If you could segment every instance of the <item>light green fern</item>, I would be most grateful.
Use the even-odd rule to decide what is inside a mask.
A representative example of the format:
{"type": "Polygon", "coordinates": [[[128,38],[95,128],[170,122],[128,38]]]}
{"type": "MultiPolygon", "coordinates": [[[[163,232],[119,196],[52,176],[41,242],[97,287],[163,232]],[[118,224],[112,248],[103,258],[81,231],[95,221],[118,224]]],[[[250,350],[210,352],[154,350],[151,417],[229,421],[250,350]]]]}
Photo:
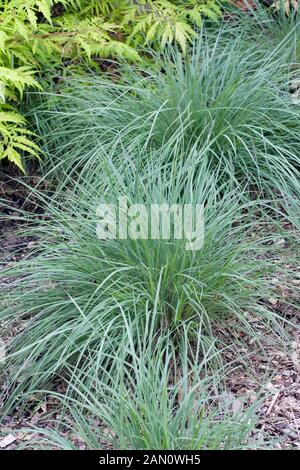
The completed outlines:
{"type": "Polygon", "coordinates": [[[196,34],[192,26],[201,27],[204,16],[213,20],[217,20],[221,14],[220,4],[224,0],[216,1],[212,0],[204,1],[191,0],[187,1],[151,0],[135,2],[127,8],[127,12],[122,23],[127,26],[133,25],[128,39],[130,43],[137,44],[139,40],[144,39],[144,44],[151,43],[157,44],[163,49],[167,43],[177,42],[185,53],[188,43],[196,34]]]}
{"type": "Polygon", "coordinates": [[[0,133],[1,137],[0,144],[0,160],[6,158],[17,166],[24,172],[24,169],[20,155],[20,150],[38,157],[39,152],[39,147],[29,138],[34,134],[24,127],[25,121],[20,114],[14,111],[12,107],[6,106],[2,106],[2,110],[0,112],[0,133]]]}

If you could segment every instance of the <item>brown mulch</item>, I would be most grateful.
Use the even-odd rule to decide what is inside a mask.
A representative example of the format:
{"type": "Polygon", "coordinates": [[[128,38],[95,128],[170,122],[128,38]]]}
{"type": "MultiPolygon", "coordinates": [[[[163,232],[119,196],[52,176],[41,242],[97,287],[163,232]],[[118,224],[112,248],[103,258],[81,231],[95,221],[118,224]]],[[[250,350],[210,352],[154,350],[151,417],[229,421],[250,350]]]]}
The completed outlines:
{"type": "Polygon", "coordinates": [[[270,438],[277,438],[276,448],[281,449],[291,448],[300,449],[300,319],[299,312],[295,311],[292,320],[299,328],[286,325],[286,331],[291,341],[288,345],[279,340],[272,332],[254,318],[249,320],[260,339],[262,348],[257,346],[256,342],[252,337],[244,338],[244,347],[240,346],[233,351],[229,349],[225,355],[229,361],[234,361],[237,365],[226,378],[227,391],[236,399],[248,397],[247,402],[249,406],[264,397],[259,409],[259,423],[256,431],[259,435],[262,445],[270,438]],[[240,361],[236,358],[240,356],[240,361]]]}
{"type": "Polygon", "coordinates": [[[0,229],[1,251],[1,261],[5,260],[5,263],[16,261],[24,256],[30,248],[34,246],[36,239],[35,237],[25,237],[18,234],[23,225],[22,218],[22,214],[27,212],[39,214],[43,211],[38,204],[34,202],[34,198],[31,194],[30,200],[28,197],[28,190],[26,186],[33,187],[39,184],[40,189],[46,189],[47,183],[41,180],[41,177],[35,175],[37,170],[35,166],[29,169],[33,176],[27,176],[21,175],[19,171],[13,166],[0,168],[0,229]]]}

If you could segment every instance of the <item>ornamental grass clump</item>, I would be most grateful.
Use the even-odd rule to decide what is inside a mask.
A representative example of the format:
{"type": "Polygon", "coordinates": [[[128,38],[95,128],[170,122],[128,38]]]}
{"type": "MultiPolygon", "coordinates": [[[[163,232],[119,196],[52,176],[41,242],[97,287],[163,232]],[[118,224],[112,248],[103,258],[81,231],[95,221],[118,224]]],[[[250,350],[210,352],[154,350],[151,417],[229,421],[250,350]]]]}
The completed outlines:
{"type": "MultiPolygon", "coordinates": [[[[259,440],[259,433],[255,433],[261,401],[259,395],[254,404],[249,404],[247,397],[241,396],[238,401],[239,406],[234,406],[237,401],[226,390],[224,384],[225,374],[229,372],[230,367],[215,367],[217,355],[212,346],[203,357],[200,334],[191,344],[189,325],[182,325],[179,329],[178,339],[175,343],[171,332],[162,331],[158,336],[156,329],[156,316],[159,312],[146,310],[144,326],[138,329],[134,339],[131,332],[137,329],[130,319],[124,321],[124,335],[121,343],[112,347],[107,359],[115,358],[115,365],[112,378],[111,369],[101,367],[96,375],[89,369],[69,368],[70,377],[77,378],[71,384],[73,395],[67,398],[62,394],[53,392],[50,397],[63,411],[58,418],[53,417],[52,427],[42,428],[37,426],[22,431],[34,433],[31,441],[20,444],[22,448],[34,445],[37,449],[46,449],[75,450],[79,448],[73,438],[74,433],[86,449],[98,449],[105,446],[113,449],[148,450],[202,450],[207,449],[224,450],[228,449],[269,448],[272,444],[271,439],[265,439],[263,444],[259,440]],[[213,363],[214,373],[209,373],[213,363]]],[[[100,352],[96,349],[89,352],[95,365],[100,352]]]]}
{"type": "Polygon", "coordinates": [[[72,365],[77,364],[78,368],[92,367],[90,351],[98,351],[97,364],[107,363],[104,358],[115,344],[120,344],[124,334],[124,318],[131,321],[133,343],[137,330],[145,323],[145,310],[157,311],[155,329],[169,331],[186,322],[202,337],[203,351],[211,344],[215,327],[235,317],[238,327],[254,335],[248,316],[251,312],[276,329],[278,317],[277,313],[268,310],[261,300],[272,292],[270,274],[276,266],[271,258],[276,254],[275,233],[270,237],[259,236],[262,221],[256,218],[256,204],[249,203],[242,189],[222,183],[223,173],[212,173],[209,163],[203,164],[203,156],[195,149],[188,155],[175,155],[166,162],[163,155],[159,163],[156,153],[153,159],[139,165],[125,155],[122,164],[114,165],[111,156],[107,155],[102,173],[90,180],[87,186],[76,185],[55,198],[34,191],[35,201],[39,199],[47,217],[20,213],[24,235],[37,237],[39,242],[26,257],[3,268],[0,299],[1,309],[0,320],[8,331],[17,323],[22,327],[9,346],[7,362],[9,399],[9,407],[21,399],[24,392],[32,391],[41,386],[49,386],[72,365]],[[154,203],[183,204],[202,204],[204,213],[203,246],[195,250],[187,249],[187,239],[174,239],[171,232],[169,238],[126,239],[97,239],[97,208],[100,202],[117,206],[119,197],[126,197],[129,205],[140,203],[147,209],[154,203]],[[272,251],[267,257],[263,254],[272,251]]]}
{"type": "Polygon", "coordinates": [[[33,112],[39,131],[44,137],[44,149],[48,156],[50,174],[58,174],[60,183],[68,181],[71,175],[85,179],[92,173],[101,171],[105,152],[114,150],[114,161],[117,162],[125,149],[134,161],[141,160],[145,162],[154,151],[172,160],[170,149],[180,147],[184,160],[194,146],[211,164],[214,169],[222,168],[224,180],[235,179],[237,184],[255,186],[258,193],[268,195],[286,183],[293,193],[299,177],[300,131],[299,107],[290,92],[290,84],[294,81],[296,72],[290,68],[289,55],[283,45],[272,51],[249,40],[246,33],[231,34],[233,28],[224,26],[217,34],[202,32],[185,57],[173,49],[156,59],[156,65],[133,68],[125,65],[116,70],[113,79],[93,76],[67,80],[59,94],[49,94],[33,112]],[[245,54],[245,43],[249,46],[245,54]]]}

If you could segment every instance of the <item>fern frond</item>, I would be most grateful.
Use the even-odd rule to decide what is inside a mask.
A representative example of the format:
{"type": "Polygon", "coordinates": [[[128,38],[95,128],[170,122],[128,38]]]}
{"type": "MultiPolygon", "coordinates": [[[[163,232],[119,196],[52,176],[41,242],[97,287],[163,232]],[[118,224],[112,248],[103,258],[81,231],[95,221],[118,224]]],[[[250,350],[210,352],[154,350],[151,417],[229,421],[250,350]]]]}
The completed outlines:
{"type": "MultiPolygon", "coordinates": [[[[23,165],[21,152],[30,154],[35,157],[39,158],[39,147],[27,137],[28,133],[27,129],[23,128],[26,122],[23,116],[12,110],[12,108],[8,106],[4,106],[0,111],[0,160],[6,158],[20,168],[21,172],[26,172],[23,165]]],[[[29,132],[29,134],[34,135],[33,133],[29,132]]]]}

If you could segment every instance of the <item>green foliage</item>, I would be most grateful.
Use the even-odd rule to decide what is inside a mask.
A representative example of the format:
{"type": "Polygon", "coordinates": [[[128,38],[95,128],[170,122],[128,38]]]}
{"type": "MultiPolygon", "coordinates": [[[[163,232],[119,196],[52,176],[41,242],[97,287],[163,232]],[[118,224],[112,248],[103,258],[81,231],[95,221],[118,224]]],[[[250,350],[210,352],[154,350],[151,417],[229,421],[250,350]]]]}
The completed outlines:
{"type": "Polygon", "coordinates": [[[172,2],[167,0],[149,1],[146,0],[141,2],[136,2],[130,9],[122,22],[126,25],[133,25],[132,30],[129,37],[129,41],[135,43],[141,39],[145,39],[145,43],[159,43],[162,49],[168,43],[177,42],[180,46],[184,53],[188,43],[192,37],[196,35],[190,24],[200,27],[202,24],[202,17],[204,16],[212,20],[217,20],[221,14],[220,6],[220,2],[209,0],[205,2],[200,2],[193,0],[172,2]]]}
{"type": "MultiPolygon", "coordinates": [[[[294,3],[288,1],[284,3],[281,1],[272,4],[271,8],[266,8],[259,2],[253,3],[249,8],[251,11],[251,20],[249,20],[249,14],[239,10],[235,10],[232,20],[231,34],[238,34],[242,30],[247,33],[248,42],[255,43],[259,49],[262,47],[272,55],[277,51],[279,55],[285,54],[287,58],[287,63],[294,63],[294,66],[300,62],[300,17],[296,9],[297,4],[295,3],[294,8],[287,11],[285,9],[294,3]]],[[[247,48],[244,52],[247,53],[247,48]]]]}
{"type": "MultiPolygon", "coordinates": [[[[299,276],[282,241],[291,235],[277,227],[270,215],[274,201],[251,200],[248,191],[249,185],[255,195],[285,193],[284,213],[299,229],[299,108],[292,98],[289,86],[294,72],[286,69],[290,56],[281,44],[273,54],[263,43],[259,49],[254,41],[249,48],[250,36],[226,28],[215,35],[201,37],[187,54],[171,50],[149,67],[122,67],[123,76],[115,82],[97,77],[72,80],[33,112],[37,128],[42,132],[51,168],[62,182],[53,195],[30,187],[35,212],[30,213],[14,208],[12,217],[22,222],[17,241],[21,256],[18,262],[1,258],[0,320],[3,337],[14,335],[7,345],[1,387],[2,415],[12,410],[22,410],[47,393],[62,401],[63,413],[56,413],[63,422],[63,437],[48,427],[38,430],[36,445],[74,448],[74,441],[66,436],[65,412],[72,414],[71,427],[91,450],[104,443],[117,449],[235,449],[259,446],[260,434],[251,433],[255,425],[255,406],[241,400],[238,410],[222,386],[222,352],[225,342],[226,358],[232,367],[229,339],[247,346],[249,338],[259,348],[268,329],[289,345],[288,333],[281,326],[292,323],[289,309],[278,307],[279,302],[292,309],[299,291],[299,276]],[[131,240],[98,240],[96,236],[98,202],[117,203],[119,196],[126,196],[130,203],[143,203],[148,209],[153,202],[204,204],[204,247],[197,251],[186,251],[185,240],[131,240]],[[23,252],[22,236],[39,239],[23,252]],[[63,397],[52,391],[58,382],[67,386],[63,397]]],[[[51,57],[63,54],[76,64],[84,51],[86,60],[92,62],[95,56],[93,34],[73,37],[71,33],[78,23],[78,17],[56,18],[57,38],[50,41],[51,57]]],[[[18,162],[17,150],[38,151],[27,137],[23,119],[7,104],[3,104],[2,120],[9,128],[3,149],[12,148],[7,157],[18,162]]],[[[21,61],[16,69],[5,62],[1,67],[8,69],[1,92],[8,99],[20,99],[26,82],[17,73],[12,80],[9,71],[29,66],[21,61]]],[[[84,19],[92,27],[87,15],[111,14],[111,1],[86,5],[84,19]]],[[[238,367],[244,366],[250,350],[238,348],[246,357],[239,357],[238,367]]],[[[49,21],[40,21],[37,14],[37,22],[48,36],[49,21]]],[[[142,29],[136,35],[138,43],[146,31],[142,29]]],[[[110,41],[112,31],[109,25],[105,33],[110,41]]],[[[38,64],[49,63],[42,54],[38,64]]]]}
{"type": "Polygon", "coordinates": [[[33,155],[33,156],[38,157],[39,147],[29,138],[34,134],[23,126],[25,121],[23,117],[19,113],[15,112],[13,108],[8,106],[2,106],[0,113],[0,131],[1,135],[0,148],[0,160],[3,158],[8,158],[8,160],[18,166],[23,172],[24,170],[20,156],[20,150],[33,155]]]}
{"type": "Polygon", "coordinates": [[[274,188],[290,187],[291,192],[296,191],[299,176],[300,134],[299,105],[294,103],[293,96],[289,91],[289,84],[297,75],[297,71],[289,70],[286,66],[290,59],[290,51],[283,45],[272,52],[268,46],[258,47],[256,43],[247,42],[248,35],[240,32],[233,38],[230,28],[225,27],[216,34],[205,35],[195,42],[192,49],[186,56],[174,51],[165,53],[163,58],[156,56],[156,67],[124,67],[122,78],[115,83],[105,77],[91,76],[87,79],[69,80],[61,89],[61,94],[48,96],[34,109],[34,117],[44,138],[43,148],[48,155],[49,170],[59,175],[59,181],[64,183],[73,172],[80,173],[85,181],[92,174],[101,172],[102,164],[101,151],[106,147],[117,160],[124,147],[135,162],[142,158],[145,162],[154,151],[171,159],[171,149],[180,148],[183,156],[188,155],[191,148],[197,148],[197,158],[208,158],[212,165],[223,168],[223,178],[257,188],[258,194],[271,195],[274,188]]]}
{"type": "MultiPolygon", "coordinates": [[[[77,62],[85,61],[95,63],[94,59],[111,57],[124,58],[131,61],[137,61],[141,59],[135,46],[144,42],[163,47],[168,43],[177,42],[184,51],[188,42],[195,35],[192,25],[201,26],[203,16],[216,20],[220,15],[219,0],[207,0],[199,2],[195,0],[188,0],[184,2],[162,0],[133,2],[129,1],[65,0],[0,0],[0,99],[3,103],[13,101],[18,104],[26,87],[40,88],[39,84],[34,77],[35,73],[69,60],[77,62]]],[[[24,140],[24,119],[20,117],[18,127],[12,125],[11,115],[7,113],[6,106],[0,104],[0,109],[2,118],[0,132],[0,159],[7,157],[24,171],[20,151],[37,156],[37,146],[24,140]],[[21,139],[23,148],[14,144],[16,136],[21,139]]],[[[18,112],[14,111],[14,120],[18,112]]]]}
{"type": "Polygon", "coordinates": [[[70,384],[76,398],[67,398],[56,393],[51,394],[56,403],[63,405],[65,412],[59,416],[69,416],[73,425],[69,426],[64,419],[51,422],[56,427],[32,428],[23,431],[34,433],[32,439],[20,447],[49,448],[70,450],[78,448],[69,436],[75,433],[85,445],[87,449],[98,449],[103,446],[115,449],[160,450],[240,449],[261,447],[257,433],[252,433],[257,423],[259,406],[262,400],[257,399],[255,405],[249,405],[246,398],[239,397],[240,406],[238,410],[233,409],[233,401],[222,383],[226,368],[215,366],[217,354],[212,348],[205,357],[201,357],[201,334],[196,338],[192,347],[190,343],[188,327],[184,324],[178,332],[180,334],[179,345],[174,343],[170,334],[162,333],[158,338],[153,327],[155,320],[155,314],[144,313],[147,317],[146,327],[137,332],[138,340],[136,345],[132,342],[131,332],[134,327],[130,320],[124,323],[124,338],[119,347],[112,347],[110,355],[116,357],[116,366],[111,377],[111,371],[103,369],[97,375],[92,377],[89,370],[69,368],[70,376],[77,376],[76,383],[70,384]],[[213,375],[207,372],[214,366],[213,375]]]}
{"type": "MultiPolygon", "coordinates": [[[[244,312],[254,312],[257,317],[276,328],[277,314],[267,310],[261,303],[262,298],[276,296],[269,281],[271,271],[277,267],[265,254],[269,249],[269,238],[251,238],[250,234],[259,223],[253,219],[253,203],[243,203],[242,188],[230,191],[228,185],[221,185],[222,175],[213,173],[204,165],[202,156],[194,149],[183,162],[180,149],[175,153],[172,147],[168,151],[173,162],[165,164],[165,155],[154,154],[145,167],[144,161],[134,163],[123,151],[119,162],[113,163],[109,154],[102,156],[102,171],[97,173],[82,186],[48,199],[42,194],[34,194],[46,207],[47,219],[32,227],[32,214],[20,215],[28,225],[24,234],[38,236],[39,248],[28,258],[3,268],[2,273],[9,282],[3,284],[0,294],[0,320],[9,330],[16,321],[24,323],[24,328],[11,344],[10,355],[7,359],[7,370],[16,387],[11,390],[6,406],[14,406],[24,392],[32,392],[76,363],[81,370],[88,370],[92,378],[99,373],[93,367],[105,367],[105,354],[110,355],[112,348],[121,344],[124,336],[124,320],[131,319],[133,343],[137,340],[137,330],[145,325],[148,311],[150,316],[157,312],[154,325],[155,332],[168,332],[185,322],[189,324],[191,335],[200,335],[203,355],[213,342],[215,324],[234,318],[238,329],[244,329],[251,335],[253,331],[244,312]],[[204,217],[205,223],[204,245],[199,251],[186,251],[185,240],[131,240],[98,240],[96,236],[97,217],[96,210],[100,201],[116,205],[120,195],[126,196],[131,204],[143,202],[149,208],[153,201],[185,204],[193,202],[205,205],[204,217]]],[[[281,273],[281,285],[285,284],[284,273],[281,273]]],[[[272,232],[272,240],[276,239],[276,234],[272,232]]],[[[277,249],[273,244],[274,256],[277,249]]]]}

